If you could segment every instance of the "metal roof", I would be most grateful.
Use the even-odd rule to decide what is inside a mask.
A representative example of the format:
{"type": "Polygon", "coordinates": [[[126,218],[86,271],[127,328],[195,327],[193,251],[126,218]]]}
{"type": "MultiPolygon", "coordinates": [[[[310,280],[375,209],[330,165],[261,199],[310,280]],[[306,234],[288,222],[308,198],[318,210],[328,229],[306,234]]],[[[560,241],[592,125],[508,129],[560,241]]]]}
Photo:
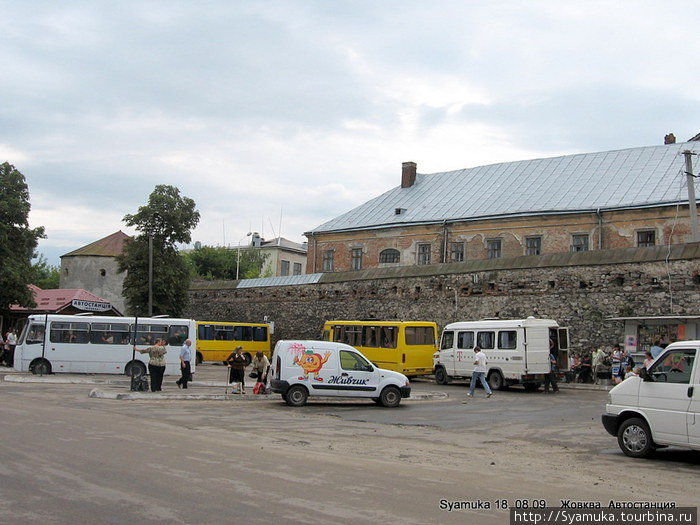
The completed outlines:
{"type": "Polygon", "coordinates": [[[106,237],[101,239],[63,255],[60,257],[85,256],[101,256],[116,257],[122,253],[125,241],[131,237],[120,230],[106,237]]]}
{"type": "Polygon", "coordinates": [[[377,228],[444,221],[485,219],[507,216],[521,216],[645,207],[686,201],[683,150],[700,153],[700,142],[688,142],[593,153],[587,153],[496,164],[433,174],[417,174],[415,184],[407,188],[397,187],[319,226],[307,233],[315,233],[377,228]],[[399,208],[406,210],[399,214],[394,213],[399,208]]]}
{"type": "Polygon", "coordinates": [[[323,274],[321,273],[314,274],[310,274],[290,276],[271,277],[267,278],[245,279],[241,280],[236,287],[240,289],[243,288],[266,287],[273,286],[283,286],[309,284],[313,284],[318,283],[323,274]]]}

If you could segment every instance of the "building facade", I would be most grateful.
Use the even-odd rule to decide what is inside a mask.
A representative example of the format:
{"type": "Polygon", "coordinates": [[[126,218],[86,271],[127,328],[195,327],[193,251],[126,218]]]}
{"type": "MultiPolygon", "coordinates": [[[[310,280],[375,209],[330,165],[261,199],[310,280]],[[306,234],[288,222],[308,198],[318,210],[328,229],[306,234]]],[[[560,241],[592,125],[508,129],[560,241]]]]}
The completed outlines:
{"type": "Polygon", "coordinates": [[[604,250],[684,243],[690,240],[691,227],[685,169],[685,152],[700,153],[700,142],[691,142],[505,163],[435,174],[418,174],[415,162],[403,163],[400,186],[306,233],[308,240],[307,273],[347,271],[397,266],[425,265],[595,250],[604,250]]]}
{"type": "Polygon", "coordinates": [[[126,306],[122,291],[126,273],[119,273],[116,257],[122,253],[124,243],[129,236],[119,231],[104,238],[61,256],[60,289],[83,289],[107,301],[119,311],[124,313],[126,306]]]}

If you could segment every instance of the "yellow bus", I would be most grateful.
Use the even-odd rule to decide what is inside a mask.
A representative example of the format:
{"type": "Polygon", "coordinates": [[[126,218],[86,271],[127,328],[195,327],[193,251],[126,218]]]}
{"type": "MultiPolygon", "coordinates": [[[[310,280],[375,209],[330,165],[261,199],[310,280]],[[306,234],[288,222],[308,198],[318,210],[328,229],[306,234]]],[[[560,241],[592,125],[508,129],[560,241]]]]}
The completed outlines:
{"type": "Polygon", "coordinates": [[[249,364],[257,351],[262,351],[269,359],[271,355],[270,332],[270,324],[263,323],[222,322],[196,321],[197,330],[196,351],[197,364],[203,361],[224,361],[237,346],[243,347],[243,353],[246,358],[246,364],[249,364]]]}
{"type": "Polygon", "coordinates": [[[378,367],[403,373],[408,376],[413,376],[431,374],[433,367],[433,354],[437,351],[438,331],[436,322],[420,321],[369,321],[336,320],[324,322],[322,340],[341,342],[356,348],[378,367]]]}

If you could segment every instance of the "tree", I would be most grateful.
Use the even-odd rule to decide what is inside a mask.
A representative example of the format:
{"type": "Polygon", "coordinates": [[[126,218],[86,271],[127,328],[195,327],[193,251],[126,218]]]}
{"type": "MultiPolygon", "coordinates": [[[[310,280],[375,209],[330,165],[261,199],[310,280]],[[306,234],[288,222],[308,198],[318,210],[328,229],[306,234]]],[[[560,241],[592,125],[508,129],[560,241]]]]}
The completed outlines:
{"type": "Polygon", "coordinates": [[[127,272],[122,290],[130,314],[148,315],[148,284],[149,238],[153,243],[153,315],[165,314],[175,317],[180,317],[187,303],[190,277],[187,266],[177,250],[176,243],[189,243],[191,239],[191,230],[199,223],[200,214],[195,208],[195,201],[181,195],[178,188],[167,185],[158,185],[150,195],[147,206],[140,206],[136,214],[127,214],[123,220],[129,226],[142,233],[125,242],[123,254],[117,257],[120,272],[127,272]]]}
{"type": "Polygon", "coordinates": [[[39,254],[38,258],[32,265],[32,276],[31,283],[42,289],[58,289],[60,281],[60,267],[49,265],[43,254],[39,254]]]}
{"type": "Polygon", "coordinates": [[[44,227],[29,229],[28,218],[30,209],[29,192],[24,175],[8,162],[4,162],[0,167],[0,311],[7,311],[12,303],[31,308],[35,305],[33,297],[27,285],[32,279],[32,270],[31,261],[40,238],[44,238],[44,227]]]}
{"type": "MultiPolygon", "coordinates": [[[[182,255],[191,269],[191,276],[204,279],[213,279],[232,280],[236,279],[239,254],[238,250],[221,247],[202,246],[182,255]]],[[[256,278],[261,276],[262,268],[268,255],[260,250],[248,248],[240,250],[240,269],[238,273],[241,278],[256,278]]]]}

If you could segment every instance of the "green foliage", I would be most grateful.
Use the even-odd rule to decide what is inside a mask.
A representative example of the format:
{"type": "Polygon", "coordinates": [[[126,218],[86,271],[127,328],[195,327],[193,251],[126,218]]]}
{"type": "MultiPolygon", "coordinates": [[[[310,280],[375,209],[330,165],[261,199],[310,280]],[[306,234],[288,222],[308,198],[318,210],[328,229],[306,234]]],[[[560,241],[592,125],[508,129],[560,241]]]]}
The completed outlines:
{"type": "Polygon", "coordinates": [[[238,250],[221,247],[202,246],[182,255],[193,277],[205,279],[235,280],[238,261],[240,254],[240,266],[239,277],[247,279],[260,277],[264,263],[268,255],[260,250],[252,248],[238,250]]]}
{"type": "Polygon", "coordinates": [[[44,227],[29,229],[28,216],[30,210],[29,193],[24,175],[9,163],[0,164],[0,312],[8,310],[10,305],[15,304],[28,307],[34,306],[34,300],[27,286],[32,279],[32,270],[31,261],[39,239],[44,237],[44,227]]]}
{"type": "Polygon", "coordinates": [[[58,289],[60,280],[60,267],[49,265],[43,254],[39,254],[38,258],[32,265],[32,278],[31,283],[42,289],[58,289]]]}
{"type": "Polygon", "coordinates": [[[177,250],[175,243],[189,243],[191,239],[191,229],[197,225],[200,215],[192,199],[182,196],[176,187],[165,185],[158,185],[149,197],[148,204],[139,208],[136,214],[129,214],[124,217],[125,224],[135,227],[141,234],[125,242],[123,254],[117,258],[120,272],[127,272],[123,287],[128,313],[144,316],[148,314],[148,283],[149,237],[153,237],[153,315],[181,316],[187,302],[190,277],[188,266],[177,250]]]}

